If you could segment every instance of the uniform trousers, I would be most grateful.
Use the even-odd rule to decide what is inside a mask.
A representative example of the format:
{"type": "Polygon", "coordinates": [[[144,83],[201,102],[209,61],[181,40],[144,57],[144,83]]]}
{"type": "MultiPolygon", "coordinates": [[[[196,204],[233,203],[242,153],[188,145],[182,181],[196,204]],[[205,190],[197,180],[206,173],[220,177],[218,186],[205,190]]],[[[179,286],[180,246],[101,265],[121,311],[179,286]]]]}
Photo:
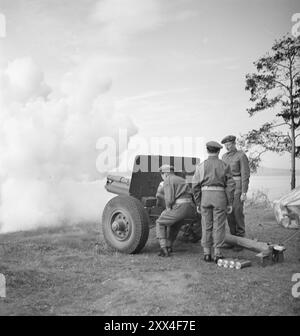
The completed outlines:
{"type": "Polygon", "coordinates": [[[193,202],[186,203],[174,204],[171,209],[167,209],[163,211],[159,217],[156,222],[156,235],[159,241],[161,247],[172,247],[174,242],[175,241],[179,231],[184,222],[184,219],[188,218],[192,218],[196,217],[196,209],[193,202]]]}
{"type": "Polygon", "coordinates": [[[201,204],[202,226],[202,239],[201,241],[204,252],[204,254],[211,254],[213,247],[215,255],[221,255],[221,248],[224,242],[225,238],[226,215],[227,199],[226,195],[224,191],[203,190],[202,193],[201,204]]]}

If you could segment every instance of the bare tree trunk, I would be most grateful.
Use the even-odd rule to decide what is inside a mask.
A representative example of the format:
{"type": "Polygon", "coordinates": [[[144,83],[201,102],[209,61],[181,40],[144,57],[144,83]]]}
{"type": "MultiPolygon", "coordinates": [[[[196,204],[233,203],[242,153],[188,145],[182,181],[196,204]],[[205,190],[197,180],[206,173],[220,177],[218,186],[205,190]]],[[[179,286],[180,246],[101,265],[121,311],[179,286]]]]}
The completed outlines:
{"type": "Polygon", "coordinates": [[[290,89],[289,87],[290,108],[291,126],[291,139],[292,143],[291,154],[291,190],[295,189],[296,184],[295,163],[296,144],[295,129],[296,127],[294,117],[294,111],[293,90],[293,70],[292,72],[293,61],[291,57],[289,57],[290,64],[289,65],[290,89]]]}
{"type": "Polygon", "coordinates": [[[295,188],[296,184],[296,177],[295,160],[295,131],[294,124],[292,121],[291,132],[292,147],[291,150],[291,190],[293,190],[295,188]]]}

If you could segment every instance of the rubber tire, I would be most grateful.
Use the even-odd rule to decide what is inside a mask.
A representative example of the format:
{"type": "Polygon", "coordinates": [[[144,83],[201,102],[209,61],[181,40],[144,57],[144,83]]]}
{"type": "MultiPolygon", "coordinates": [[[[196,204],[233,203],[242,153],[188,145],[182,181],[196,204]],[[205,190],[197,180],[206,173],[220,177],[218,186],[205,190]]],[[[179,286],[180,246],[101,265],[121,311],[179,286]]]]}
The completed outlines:
{"type": "Polygon", "coordinates": [[[141,251],[145,245],[148,239],[149,233],[149,217],[142,204],[139,200],[133,197],[129,196],[116,196],[107,203],[104,209],[102,217],[102,230],[104,238],[108,246],[120,252],[128,254],[135,254],[141,251]],[[130,235],[127,240],[123,241],[119,241],[114,235],[111,229],[111,219],[113,215],[116,210],[122,211],[132,223],[132,231],[130,235]]]}

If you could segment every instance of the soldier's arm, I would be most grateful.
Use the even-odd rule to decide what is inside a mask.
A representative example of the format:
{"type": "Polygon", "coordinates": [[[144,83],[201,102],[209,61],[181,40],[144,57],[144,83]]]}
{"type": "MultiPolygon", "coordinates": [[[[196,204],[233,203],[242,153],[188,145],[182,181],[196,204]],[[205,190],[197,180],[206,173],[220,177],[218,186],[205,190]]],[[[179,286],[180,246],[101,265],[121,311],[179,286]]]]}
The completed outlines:
{"type": "Polygon", "coordinates": [[[166,207],[167,209],[171,208],[175,201],[175,191],[169,177],[167,177],[167,178],[164,182],[164,189],[165,201],[166,207]]]}
{"type": "Polygon", "coordinates": [[[192,180],[192,192],[194,196],[195,201],[197,206],[199,206],[201,202],[201,180],[200,167],[199,165],[196,169],[195,173],[192,180]]]}
{"type": "Polygon", "coordinates": [[[228,205],[231,206],[233,205],[234,196],[235,186],[235,182],[232,175],[231,169],[229,165],[225,164],[225,172],[226,186],[225,190],[228,202],[228,205]]]}
{"type": "Polygon", "coordinates": [[[241,175],[242,189],[242,193],[247,193],[249,185],[250,171],[250,169],[249,162],[247,157],[243,152],[240,158],[241,175]]]}
{"type": "Polygon", "coordinates": [[[164,208],[165,208],[165,201],[163,182],[161,182],[158,187],[156,195],[157,201],[157,206],[164,208]]]}

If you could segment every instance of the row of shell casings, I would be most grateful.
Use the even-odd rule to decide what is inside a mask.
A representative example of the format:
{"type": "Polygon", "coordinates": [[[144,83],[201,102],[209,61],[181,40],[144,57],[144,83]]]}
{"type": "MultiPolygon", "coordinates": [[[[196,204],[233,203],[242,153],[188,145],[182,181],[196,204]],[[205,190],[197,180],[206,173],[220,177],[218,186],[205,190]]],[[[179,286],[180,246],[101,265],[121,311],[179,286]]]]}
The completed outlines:
{"type": "Polygon", "coordinates": [[[246,267],[251,266],[251,261],[243,259],[219,259],[217,265],[220,267],[228,268],[233,269],[241,269],[246,267]]]}

